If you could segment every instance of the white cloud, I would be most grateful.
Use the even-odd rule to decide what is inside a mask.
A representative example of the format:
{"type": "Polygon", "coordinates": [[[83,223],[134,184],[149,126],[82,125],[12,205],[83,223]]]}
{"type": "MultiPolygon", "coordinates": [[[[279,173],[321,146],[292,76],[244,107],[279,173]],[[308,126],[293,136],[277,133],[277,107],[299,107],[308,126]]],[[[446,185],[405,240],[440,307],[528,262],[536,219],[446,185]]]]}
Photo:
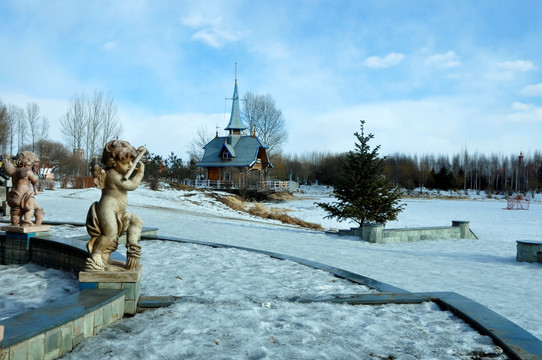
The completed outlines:
{"type": "Polygon", "coordinates": [[[514,102],[513,105],[514,110],[523,111],[528,111],[534,108],[534,105],[530,104],[527,104],[519,102],[514,102]]]}
{"type": "Polygon", "coordinates": [[[524,72],[536,69],[534,65],[531,61],[519,60],[515,60],[513,61],[508,61],[497,63],[497,66],[500,68],[511,71],[524,72]]]}
{"type": "Polygon", "coordinates": [[[457,67],[461,65],[461,62],[457,58],[457,56],[454,51],[449,51],[446,53],[437,54],[429,56],[425,60],[425,64],[431,66],[441,69],[445,69],[457,67]]]}
{"type": "Polygon", "coordinates": [[[485,74],[485,78],[489,80],[500,81],[506,81],[514,79],[514,73],[511,71],[506,71],[502,72],[490,72],[485,74]]]}
{"type": "Polygon", "coordinates": [[[542,96],[542,83],[538,83],[538,84],[526,86],[521,92],[522,95],[529,96],[542,96]]]}
{"type": "Polygon", "coordinates": [[[239,41],[240,36],[231,31],[224,29],[221,17],[213,18],[204,17],[199,14],[193,14],[187,17],[183,17],[179,20],[182,24],[196,30],[196,31],[192,36],[192,40],[196,41],[200,41],[212,47],[217,48],[222,47],[225,43],[239,41]]]}
{"type": "Polygon", "coordinates": [[[252,50],[264,56],[265,59],[270,60],[274,60],[287,59],[290,55],[290,51],[287,46],[283,43],[276,42],[274,43],[256,44],[252,46],[252,50]]]}
{"type": "Polygon", "coordinates": [[[481,119],[482,115],[463,102],[453,99],[432,98],[418,101],[390,101],[364,104],[335,109],[319,114],[296,114],[293,118],[309,118],[314,126],[308,127],[303,123],[298,125],[297,131],[290,131],[289,136],[290,141],[285,147],[285,152],[296,153],[310,152],[310,150],[319,148],[318,138],[323,134],[330,140],[326,142],[326,149],[336,153],[351,150],[355,141],[354,132],[359,130],[359,119],[366,119],[365,131],[376,135],[370,146],[381,145],[381,155],[387,155],[395,152],[416,153],[420,154],[435,152],[435,148],[442,153],[452,153],[460,150],[467,140],[473,141],[478,139],[478,131],[472,127],[472,119],[481,119]],[[464,131],[470,127],[472,131],[464,131]]]}
{"type": "Polygon", "coordinates": [[[393,52],[383,57],[375,56],[370,57],[366,59],[362,64],[366,66],[372,68],[386,68],[394,66],[400,63],[405,57],[405,55],[401,53],[397,53],[393,52]]]}
{"type": "MultiPolygon", "coordinates": [[[[534,105],[515,102],[513,105],[514,110],[516,111],[506,115],[506,120],[512,121],[518,123],[520,122],[525,123],[531,123],[535,122],[538,123],[542,123],[542,107],[538,107],[534,105]]],[[[528,133],[525,133],[524,136],[527,137],[533,135],[538,132],[534,129],[528,133]]]]}
{"type": "Polygon", "coordinates": [[[510,61],[498,62],[489,72],[485,74],[485,78],[489,80],[503,81],[507,81],[515,79],[516,73],[521,72],[525,72],[530,71],[536,69],[536,67],[531,61],[519,60],[510,61]]]}
{"type": "Polygon", "coordinates": [[[103,46],[105,50],[111,50],[115,48],[117,44],[115,43],[117,42],[109,41],[111,42],[106,42],[103,46]]]}
{"type": "Polygon", "coordinates": [[[230,42],[234,42],[238,40],[238,37],[231,33],[212,28],[204,29],[198,31],[192,36],[192,40],[200,41],[212,47],[217,48],[222,47],[225,43],[230,42]]]}
{"type": "Polygon", "coordinates": [[[195,13],[185,17],[181,17],[180,22],[184,25],[193,28],[198,28],[210,26],[215,26],[221,23],[221,18],[206,18],[197,13],[195,13]]]}

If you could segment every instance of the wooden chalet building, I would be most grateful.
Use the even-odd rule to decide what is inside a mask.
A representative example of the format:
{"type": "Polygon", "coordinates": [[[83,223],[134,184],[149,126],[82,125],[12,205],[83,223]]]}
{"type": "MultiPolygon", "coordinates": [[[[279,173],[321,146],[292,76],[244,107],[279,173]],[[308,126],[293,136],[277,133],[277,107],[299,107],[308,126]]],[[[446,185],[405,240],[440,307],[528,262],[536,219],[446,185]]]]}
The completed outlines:
{"type": "Polygon", "coordinates": [[[204,154],[202,159],[196,166],[207,169],[207,179],[211,182],[220,182],[223,186],[230,187],[257,187],[263,176],[263,170],[273,167],[269,160],[267,152],[268,146],[261,141],[254,133],[251,135],[242,135],[242,131],[247,129],[241,122],[240,114],[237,78],[235,82],[233,97],[231,114],[229,123],[225,129],[229,132],[228,136],[219,137],[217,130],[216,137],[204,146],[204,154]]]}

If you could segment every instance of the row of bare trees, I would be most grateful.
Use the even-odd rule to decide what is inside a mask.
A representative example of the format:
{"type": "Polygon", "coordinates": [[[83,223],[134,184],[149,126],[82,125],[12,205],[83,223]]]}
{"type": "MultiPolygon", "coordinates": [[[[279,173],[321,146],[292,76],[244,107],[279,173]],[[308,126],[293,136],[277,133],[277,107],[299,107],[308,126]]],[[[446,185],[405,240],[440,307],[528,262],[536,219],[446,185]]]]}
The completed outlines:
{"type": "Polygon", "coordinates": [[[100,152],[108,141],[118,138],[122,132],[122,126],[119,119],[117,109],[112,96],[106,95],[102,92],[97,90],[90,97],[83,93],[77,93],[73,95],[66,112],[60,119],[61,128],[63,139],[69,148],[83,153],[85,159],[89,160],[100,152]]]}
{"type": "Polygon", "coordinates": [[[6,105],[0,102],[0,154],[12,154],[25,147],[34,151],[38,142],[48,137],[49,122],[46,117],[40,116],[40,109],[38,105],[32,102],[27,104],[25,109],[11,104],[6,105]]]}
{"type": "Polygon", "coordinates": [[[292,155],[283,153],[274,155],[271,160],[274,167],[270,172],[270,176],[279,179],[288,180],[288,179],[300,182],[306,184],[312,184],[317,181],[321,184],[333,185],[342,175],[342,164],[346,157],[345,153],[338,154],[319,152],[313,152],[300,155],[296,154],[292,155]]]}
{"type": "MultiPolygon", "coordinates": [[[[386,175],[392,181],[393,185],[406,189],[425,188],[447,190],[465,190],[485,191],[489,193],[506,193],[536,191],[542,191],[542,152],[536,151],[531,154],[512,154],[507,156],[502,154],[492,154],[488,155],[477,152],[471,153],[465,150],[452,156],[428,154],[419,156],[397,153],[387,156],[384,162],[386,175]]],[[[297,155],[278,154],[274,156],[272,160],[274,167],[271,175],[280,178],[288,178],[311,184],[317,181],[321,184],[333,185],[342,175],[342,164],[345,158],[345,154],[322,153],[314,152],[309,154],[297,155]]]]}
{"type": "Polygon", "coordinates": [[[542,154],[539,150],[531,154],[514,154],[506,155],[493,153],[488,155],[477,152],[471,153],[466,150],[451,156],[441,155],[408,156],[403,154],[394,154],[389,156],[386,162],[388,175],[394,184],[409,189],[423,186],[431,188],[465,190],[469,189],[479,191],[483,190],[489,193],[498,192],[502,193],[540,191],[542,187],[542,154]]]}
{"type": "Polygon", "coordinates": [[[9,104],[5,105],[0,101],[0,154],[7,155],[13,155],[21,151],[28,150],[37,153],[40,160],[40,168],[45,169],[53,169],[56,175],[63,178],[70,177],[81,177],[89,174],[89,165],[93,158],[100,155],[104,145],[110,140],[117,138],[121,135],[122,128],[113,98],[100,91],[96,91],[90,97],[83,93],[76,93],[72,98],[65,113],[60,119],[61,130],[64,143],[48,140],[48,133],[49,123],[47,118],[40,115],[40,107],[35,103],[30,103],[24,108],[9,104]]]}

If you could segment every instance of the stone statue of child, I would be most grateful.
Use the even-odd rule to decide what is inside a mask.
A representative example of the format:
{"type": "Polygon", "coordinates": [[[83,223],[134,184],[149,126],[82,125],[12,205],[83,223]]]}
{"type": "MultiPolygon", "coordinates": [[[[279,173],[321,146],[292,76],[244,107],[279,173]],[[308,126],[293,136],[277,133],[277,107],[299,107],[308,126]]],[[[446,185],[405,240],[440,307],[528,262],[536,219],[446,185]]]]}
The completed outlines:
{"type": "Polygon", "coordinates": [[[85,269],[87,271],[119,270],[110,258],[110,254],[117,249],[119,236],[126,232],[127,261],[125,266],[126,270],[134,270],[138,267],[141,254],[141,247],[138,243],[142,227],[142,220],[136,215],[126,211],[128,201],[127,196],[127,191],[135,190],[139,186],[144,174],[145,163],[138,161],[146,150],[143,146],[137,150],[126,141],[114,140],[106,144],[103,151],[102,160],[105,170],[98,165],[94,166],[94,183],[102,192],[100,200],[92,204],[87,215],[86,227],[91,239],[86,246],[90,254],[85,269]],[[134,175],[129,178],[136,165],[139,165],[134,175]]]}
{"type": "Polygon", "coordinates": [[[2,166],[6,174],[12,177],[13,185],[12,190],[8,193],[7,202],[11,209],[11,225],[16,226],[37,226],[41,225],[44,215],[44,211],[37,203],[34,195],[38,195],[37,184],[39,180],[32,170],[33,165],[39,162],[39,158],[35,153],[28,151],[23,151],[18,154],[15,167],[9,158],[4,158],[2,166]],[[31,220],[33,215],[35,218],[34,224],[31,220]],[[31,184],[33,188],[31,191],[31,184]]]}

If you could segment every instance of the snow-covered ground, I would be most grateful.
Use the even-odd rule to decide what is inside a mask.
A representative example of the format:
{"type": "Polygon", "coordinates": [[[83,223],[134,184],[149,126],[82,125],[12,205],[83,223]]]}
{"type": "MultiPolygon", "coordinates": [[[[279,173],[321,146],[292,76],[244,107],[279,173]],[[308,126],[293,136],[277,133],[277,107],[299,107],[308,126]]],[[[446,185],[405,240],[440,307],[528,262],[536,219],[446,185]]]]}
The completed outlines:
{"type": "Polygon", "coordinates": [[[22,266],[16,265],[0,265],[0,321],[6,318],[11,317],[23,312],[43,306],[44,303],[56,301],[61,298],[79,291],[79,285],[75,273],[44,267],[33,263],[29,263],[22,266]]]}
{"type": "MultiPolygon", "coordinates": [[[[167,358],[191,357],[196,358],[222,357],[261,358],[359,358],[372,352],[376,358],[392,355],[398,358],[468,358],[467,353],[493,351],[485,338],[477,339],[478,335],[448,313],[439,311],[431,304],[411,306],[354,307],[323,304],[301,305],[283,301],[289,297],[299,295],[315,296],[325,293],[356,293],[366,289],[331,278],[326,274],[298,265],[271,259],[252,253],[165,242],[143,242],[144,273],[142,287],[144,295],[172,295],[195,296],[194,301],[124,319],[95,338],[83,341],[67,358],[122,358],[125,350],[134,358],[149,358],[143,354],[167,358]],[[96,347],[107,349],[107,353],[95,354],[96,347]]],[[[440,240],[390,244],[373,244],[282,224],[235,211],[197,191],[150,190],[141,188],[129,194],[129,210],[140,215],[146,226],[159,227],[159,234],[197,240],[244,246],[287,254],[331,265],[361,274],[413,292],[438,291],[454,291],[479,302],[511,320],[542,339],[542,317],[540,277],[542,264],[516,263],[516,239],[540,239],[542,232],[542,203],[532,202],[529,211],[507,211],[503,200],[463,200],[405,199],[406,208],[397,221],[387,224],[387,228],[450,225],[452,220],[468,220],[479,240],[440,240]]],[[[74,190],[43,191],[36,199],[46,212],[45,220],[84,221],[90,203],[100,197],[97,189],[74,190]]],[[[289,215],[320,224],[325,228],[345,228],[353,225],[322,218],[326,215],[313,202],[332,201],[325,187],[306,188],[294,201],[268,205],[290,209],[289,215]]],[[[63,236],[85,234],[83,228],[55,227],[51,231],[63,236]]],[[[13,276],[17,269],[0,267],[0,281],[13,276]]],[[[38,271],[20,267],[21,274],[38,271]]],[[[45,277],[43,286],[49,286],[50,280],[45,277]]],[[[69,278],[62,287],[70,289],[69,278]]],[[[0,318],[3,311],[0,299],[0,318]]]]}

